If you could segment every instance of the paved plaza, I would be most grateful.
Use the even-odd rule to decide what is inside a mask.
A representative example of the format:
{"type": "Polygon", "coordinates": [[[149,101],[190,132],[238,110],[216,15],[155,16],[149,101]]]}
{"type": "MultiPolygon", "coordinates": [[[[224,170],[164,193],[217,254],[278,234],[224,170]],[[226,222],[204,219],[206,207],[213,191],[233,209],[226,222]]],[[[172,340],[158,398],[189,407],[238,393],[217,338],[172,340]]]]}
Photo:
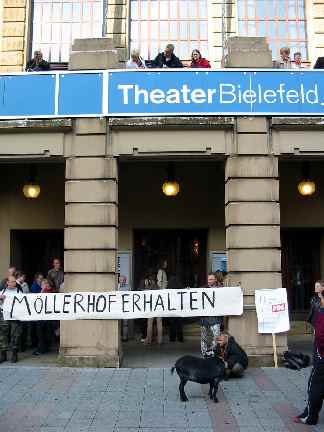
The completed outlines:
{"type": "Polygon", "coordinates": [[[298,425],[291,422],[291,417],[299,412],[304,406],[307,380],[310,370],[294,371],[285,369],[263,368],[250,369],[243,379],[223,382],[219,394],[220,403],[216,404],[208,400],[207,395],[208,387],[188,382],[186,389],[190,401],[186,403],[180,402],[178,392],[178,377],[170,375],[170,368],[73,369],[53,366],[36,366],[12,365],[6,363],[0,366],[0,432],[157,432],[240,432],[324,431],[324,411],[317,427],[298,425]]]}

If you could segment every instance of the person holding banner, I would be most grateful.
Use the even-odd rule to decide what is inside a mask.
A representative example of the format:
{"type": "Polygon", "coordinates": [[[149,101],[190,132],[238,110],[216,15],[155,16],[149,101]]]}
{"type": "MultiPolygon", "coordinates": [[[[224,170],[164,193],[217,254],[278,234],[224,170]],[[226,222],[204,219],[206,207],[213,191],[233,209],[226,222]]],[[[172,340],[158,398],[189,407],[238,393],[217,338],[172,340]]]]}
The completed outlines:
{"type": "MultiPolygon", "coordinates": [[[[44,354],[50,350],[50,346],[53,338],[54,333],[53,324],[56,321],[49,321],[41,320],[36,322],[36,327],[38,343],[37,350],[33,352],[33,355],[38,356],[44,354]]],[[[47,279],[43,279],[41,283],[41,293],[49,294],[50,293],[54,293],[54,288],[51,287],[47,279]]]]}
{"type": "MultiPolygon", "coordinates": [[[[220,334],[221,325],[223,321],[222,317],[202,317],[201,320],[201,352],[203,357],[212,356],[216,343],[216,339],[220,334]],[[208,344],[208,339],[209,333],[212,333],[212,344],[210,350],[208,344]]],[[[216,277],[214,273],[208,273],[207,287],[212,288],[222,286],[217,281],[216,277]]]]}
{"type": "Polygon", "coordinates": [[[7,281],[7,286],[1,291],[0,298],[0,363],[1,363],[7,360],[7,351],[11,350],[12,353],[11,362],[15,364],[18,360],[18,351],[20,342],[21,332],[21,326],[19,321],[14,320],[10,321],[4,320],[3,313],[3,304],[7,296],[13,296],[19,293],[20,291],[17,285],[15,276],[8,276],[7,281]]]}
{"type": "Polygon", "coordinates": [[[319,307],[315,310],[312,323],[314,327],[315,335],[314,349],[313,366],[308,384],[308,403],[303,413],[293,419],[294,423],[301,423],[309,425],[315,425],[318,423],[319,413],[322,407],[324,398],[324,287],[318,294],[320,300],[319,307]]]}

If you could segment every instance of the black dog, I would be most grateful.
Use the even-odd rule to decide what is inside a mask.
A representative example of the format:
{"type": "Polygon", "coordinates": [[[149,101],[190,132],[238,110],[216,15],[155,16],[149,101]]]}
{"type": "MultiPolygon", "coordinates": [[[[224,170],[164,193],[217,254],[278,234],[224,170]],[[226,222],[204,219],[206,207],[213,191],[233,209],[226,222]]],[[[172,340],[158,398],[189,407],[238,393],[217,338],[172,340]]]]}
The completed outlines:
{"type": "Polygon", "coordinates": [[[216,357],[204,359],[192,356],[183,356],[177,360],[174,367],[172,367],[171,372],[173,375],[175,368],[180,379],[179,391],[180,393],[180,399],[184,402],[188,400],[184,390],[185,385],[189,381],[195,382],[201,384],[205,384],[209,383],[210,387],[209,393],[210,399],[214,399],[214,402],[218,402],[217,396],[218,386],[221,381],[225,378],[225,364],[220,358],[216,357]]]}

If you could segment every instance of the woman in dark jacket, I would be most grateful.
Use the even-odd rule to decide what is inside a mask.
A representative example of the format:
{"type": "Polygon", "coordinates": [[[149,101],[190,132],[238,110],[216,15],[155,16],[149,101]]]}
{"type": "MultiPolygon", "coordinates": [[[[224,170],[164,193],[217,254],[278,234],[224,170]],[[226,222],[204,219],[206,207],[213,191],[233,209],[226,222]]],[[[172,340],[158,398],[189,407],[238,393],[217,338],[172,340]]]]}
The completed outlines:
{"type": "Polygon", "coordinates": [[[240,346],[235,340],[234,337],[226,333],[222,333],[217,339],[217,344],[215,350],[215,354],[223,359],[225,363],[226,373],[227,377],[233,376],[234,377],[243,377],[244,371],[248,366],[248,357],[244,350],[240,346]]]}

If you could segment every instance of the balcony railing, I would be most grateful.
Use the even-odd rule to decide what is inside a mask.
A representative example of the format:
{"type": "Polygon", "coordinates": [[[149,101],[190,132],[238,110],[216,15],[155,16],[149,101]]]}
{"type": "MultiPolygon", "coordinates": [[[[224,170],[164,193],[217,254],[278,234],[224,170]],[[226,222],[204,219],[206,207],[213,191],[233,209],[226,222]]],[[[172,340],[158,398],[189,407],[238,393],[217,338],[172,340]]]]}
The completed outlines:
{"type": "Polygon", "coordinates": [[[17,118],[84,117],[137,116],[229,115],[301,115],[324,116],[324,75],[322,70],[224,69],[215,71],[198,69],[179,70],[171,69],[155,70],[117,70],[70,72],[66,71],[30,73],[0,74],[0,119],[17,118]]]}

